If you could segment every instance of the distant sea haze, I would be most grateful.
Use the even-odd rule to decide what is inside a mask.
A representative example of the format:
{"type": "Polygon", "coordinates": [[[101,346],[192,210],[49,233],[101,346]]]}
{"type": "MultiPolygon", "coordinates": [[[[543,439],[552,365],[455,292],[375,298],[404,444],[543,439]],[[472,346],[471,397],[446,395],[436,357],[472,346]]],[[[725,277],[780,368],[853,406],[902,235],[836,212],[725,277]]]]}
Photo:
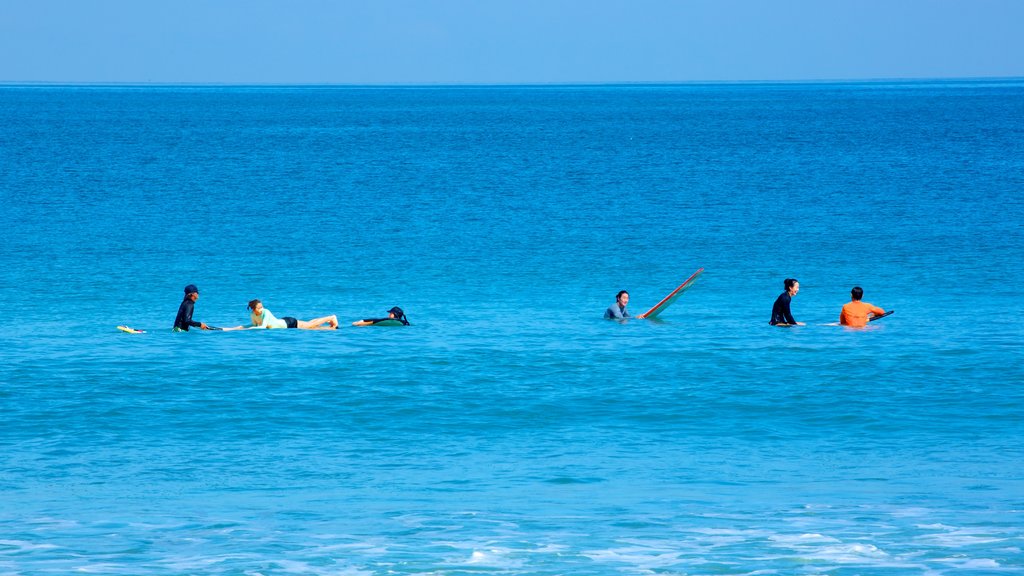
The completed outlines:
{"type": "Polygon", "coordinates": [[[1024,461],[1024,361],[1019,286],[1024,283],[1024,84],[1014,81],[942,83],[383,88],[225,87],[0,87],[1,303],[8,328],[0,339],[0,573],[209,574],[751,574],[999,574],[1024,571],[1020,462],[1024,461]],[[187,283],[200,289],[193,319],[224,328],[249,322],[247,302],[257,297],[277,318],[339,316],[340,330],[170,331],[187,283]],[[632,315],[647,310],[702,266],[700,280],[655,320],[605,321],[601,316],[620,290],[629,290],[632,315]],[[864,287],[864,301],[898,312],[859,331],[834,326],[853,286],[864,287]],[[773,328],[767,321],[786,277],[801,282],[791,310],[803,327],[773,328]],[[352,327],[353,320],[382,317],[396,304],[407,313],[410,327],[352,327]]]}

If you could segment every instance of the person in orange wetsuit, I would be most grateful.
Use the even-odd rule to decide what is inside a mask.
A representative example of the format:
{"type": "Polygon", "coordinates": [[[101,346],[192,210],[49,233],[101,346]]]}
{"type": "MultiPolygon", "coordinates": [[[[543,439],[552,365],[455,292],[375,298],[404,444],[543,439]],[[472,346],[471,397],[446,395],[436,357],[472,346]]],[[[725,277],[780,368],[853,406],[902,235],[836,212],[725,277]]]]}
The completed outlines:
{"type": "Polygon", "coordinates": [[[863,302],[861,300],[863,296],[863,289],[856,285],[851,291],[851,302],[844,305],[841,312],[839,321],[841,325],[853,327],[864,327],[871,317],[885,314],[884,310],[869,303],[863,302]]]}

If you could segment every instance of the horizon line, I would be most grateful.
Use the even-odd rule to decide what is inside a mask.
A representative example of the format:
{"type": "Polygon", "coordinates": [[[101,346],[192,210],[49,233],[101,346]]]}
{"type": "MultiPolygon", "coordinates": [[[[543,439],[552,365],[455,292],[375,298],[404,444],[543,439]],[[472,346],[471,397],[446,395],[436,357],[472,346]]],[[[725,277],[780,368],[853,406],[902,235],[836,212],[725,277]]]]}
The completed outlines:
{"type": "Polygon", "coordinates": [[[962,76],[958,77],[897,77],[798,79],[724,80],[592,81],[536,82],[438,82],[434,83],[414,82],[347,83],[341,82],[213,82],[85,81],[36,81],[0,80],[0,87],[177,87],[211,87],[342,88],[502,88],[525,87],[609,87],[654,86],[744,85],[852,84],[921,83],[951,82],[955,83],[1024,81],[1024,76],[962,76]]]}

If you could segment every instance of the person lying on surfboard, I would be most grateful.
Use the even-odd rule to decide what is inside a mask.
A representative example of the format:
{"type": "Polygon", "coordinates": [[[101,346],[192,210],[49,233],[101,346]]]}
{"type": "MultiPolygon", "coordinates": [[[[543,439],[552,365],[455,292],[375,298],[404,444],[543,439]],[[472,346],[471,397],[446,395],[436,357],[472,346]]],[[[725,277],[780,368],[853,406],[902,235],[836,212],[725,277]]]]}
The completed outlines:
{"type": "Polygon", "coordinates": [[[784,291],[776,300],[773,306],[771,318],[769,324],[774,325],[790,326],[795,325],[804,325],[804,323],[795,321],[790,309],[791,300],[799,291],[799,283],[796,279],[790,278],[784,279],[784,291]]]}
{"type": "Polygon", "coordinates": [[[253,328],[264,328],[271,329],[282,328],[303,329],[312,330],[316,329],[331,330],[338,328],[338,323],[336,315],[325,316],[308,321],[299,320],[293,317],[287,316],[277,319],[271,311],[263,307],[262,302],[258,299],[254,299],[247,304],[251,314],[251,324],[229,328],[223,330],[239,330],[253,328]]]}
{"type": "Polygon", "coordinates": [[[375,318],[359,320],[352,323],[353,326],[369,326],[377,324],[399,322],[401,325],[406,326],[410,325],[402,309],[397,306],[395,306],[388,310],[388,316],[385,318],[375,318]]]}
{"type": "Polygon", "coordinates": [[[620,290],[616,296],[616,302],[607,309],[604,314],[604,319],[625,319],[631,317],[626,308],[629,301],[629,296],[628,292],[624,290],[620,290]]]}
{"type": "Polygon", "coordinates": [[[865,327],[868,321],[874,318],[886,315],[884,310],[869,303],[862,302],[863,290],[860,286],[855,286],[851,291],[851,302],[844,305],[841,312],[839,321],[840,325],[855,327],[865,327]]]}

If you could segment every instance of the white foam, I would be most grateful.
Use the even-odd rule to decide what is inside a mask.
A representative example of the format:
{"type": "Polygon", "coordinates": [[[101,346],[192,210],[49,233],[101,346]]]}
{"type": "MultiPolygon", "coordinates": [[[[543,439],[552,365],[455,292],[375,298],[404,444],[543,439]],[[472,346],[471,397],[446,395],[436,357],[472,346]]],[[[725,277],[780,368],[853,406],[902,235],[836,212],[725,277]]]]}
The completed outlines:
{"type": "Polygon", "coordinates": [[[162,563],[168,567],[178,571],[191,571],[197,569],[204,569],[211,565],[227,561],[254,561],[259,558],[251,554],[226,554],[217,556],[181,556],[167,559],[162,563]]]}
{"type": "Polygon", "coordinates": [[[139,528],[147,530],[164,530],[177,529],[183,527],[184,525],[180,523],[158,523],[136,522],[129,522],[127,525],[132,528],[139,528]]]}
{"type": "Polygon", "coordinates": [[[306,562],[297,561],[280,558],[275,558],[272,562],[285,572],[308,574],[315,574],[320,573],[321,568],[315,567],[306,562]]]}
{"type": "Polygon", "coordinates": [[[646,548],[630,547],[624,548],[581,552],[581,555],[597,562],[614,563],[621,563],[648,570],[663,569],[681,563],[680,553],[674,551],[654,550],[646,548]]]}
{"type": "Polygon", "coordinates": [[[974,560],[969,560],[960,564],[960,568],[969,569],[978,569],[982,568],[987,569],[997,569],[1002,567],[998,562],[993,559],[972,559],[974,560]]]}
{"type": "Polygon", "coordinates": [[[58,548],[58,546],[51,544],[38,544],[26,541],[18,540],[4,540],[0,540],[0,547],[7,546],[15,547],[15,550],[7,551],[0,549],[0,554],[16,554],[28,551],[45,550],[58,548]]]}
{"type": "Polygon", "coordinates": [[[385,545],[372,545],[368,543],[338,543],[319,546],[315,549],[321,553],[327,553],[339,551],[353,551],[361,554],[378,556],[387,555],[390,551],[385,545]]]}
{"type": "MultiPolygon", "coordinates": [[[[354,567],[345,567],[339,568],[335,566],[315,566],[305,562],[280,559],[274,559],[273,563],[277,566],[272,573],[320,574],[327,576],[371,576],[374,572],[359,569],[354,567]]],[[[263,571],[245,571],[246,576],[264,576],[263,571]]]]}
{"type": "Polygon", "coordinates": [[[762,530],[723,529],[717,528],[695,528],[687,530],[687,532],[710,535],[721,535],[762,536],[767,536],[769,532],[762,530]]]}
{"type": "Polygon", "coordinates": [[[75,572],[110,574],[112,573],[123,572],[123,566],[112,564],[95,563],[84,566],[75,567],[75,572]]]}
{"type": "Polygon", "coordinates": [[[534,553],[545,554],[549,553],[556,554],[564,552],[570,548],[566,545],[549,543],[530,551],[534,553]]]}
{"type": "Polygon", "coordinates": [[[359,540],[352,536],[339,534],[316,534],[310,535],[310,539],[330,542],[325,544],[321,544],[315,547],[318,552],[353,551],[362,554],[378,556],[388,554],[390,551],[386,542],[379,538],[372,538],[364,540],[359,540]]]}
{"type": "Polygon", "coordinates": [[[938,530],[956,530],[956,528],[952,526],[945,525],[940,523],[934,524],[919,524],[914,526],[919,529],[938,530]]]}
{"type": "Polygon", "coordinates": [[[46,528],[57,529],[63,529],[76,528],[82,526],[77,520],[70,520],[47,517],[43,517],[32,520],[30,523],[35,524],[43,524],[47,525],[46,528]]]}
{"type": "Polygon", "coordinates": [[[523,565],[523,561],[515,561],[508,558],[511,550],[506,548],[492,548],[484,550],[474,550],[468,559],[461,562],[466,565],[485,566],[499,568],[518,568],[523,565]]]}
{"type": "Polygon", "coordinates": [[[908,508],[900,508],[889,512],[890,515],[894,517],[904,517],[927,516],[933,513],[933,511],[924,508],[910,507],[908,508]]]}
{"type": "Polygon", "coordinates": [[[942,558],[935,561],[954,565],[958,568],[963,569],[1002,569],[1002,566],[996,561],[992,559],[982,558],[976,559],[954,558],[942,558]]]}
{"type": "Polygon", "coordinates": [[[818,556],[835,562],[844,563],[862,562],[866,559],[877,559],[890,557],[887,553],[873,545],[869,544],[844,544],[837,546],[827,546],[818,550],[818,556]]]}
{"type": "Polygon", "coordinates": [[[431,517],[419,515],[406,515],[395,518],[405,526],[416,528],[422,527],[433,520],[431,517]]]}
{"type": "Polygon", "coordinates": [[[1003,537],[988,535],[980,535],[967,530],[957,530],[952,532],[920,535],[916,538],[917,540],[931,542],[937,545],[945,547],[968,547],[983,544],[989,544],[1006,541],[1009,537],[1003,537]]]}
{"type": "Polygon", "coordinates": [[[464,563],[471,564],[482,564],[489,563],[490,558],[484,552],[478,551],[473,551],[470,558],[464,563]]]}
{"type": "Polygon", "coordinates": [[[656,540],[652,539],[638,538],[623,538],[618,541],[624,544],[627,544],[649,550],[653,550],[668,551],[674,549],[670,547],[670,543],[661,539],[656,540]]]}
{"type": "Polygon", "coordinates": [[[714,547],[727,546],[748,541],[769,538],[774,534],[765,530],[760,530],[754,529],[750,530],[707,528],[688,529],[685,532],[706,536],[700,540],[708,545],[704,547],[714,547]]]}
{"type": "Polygon", "coordinates": [[[797,535],[785,534],[777,534],[769,536],[770,540],[778,544],[789,545],[804,545],[810,543],[837,543],[842,542],[836,538],[816,533],[806,533],[797,535]]]}

